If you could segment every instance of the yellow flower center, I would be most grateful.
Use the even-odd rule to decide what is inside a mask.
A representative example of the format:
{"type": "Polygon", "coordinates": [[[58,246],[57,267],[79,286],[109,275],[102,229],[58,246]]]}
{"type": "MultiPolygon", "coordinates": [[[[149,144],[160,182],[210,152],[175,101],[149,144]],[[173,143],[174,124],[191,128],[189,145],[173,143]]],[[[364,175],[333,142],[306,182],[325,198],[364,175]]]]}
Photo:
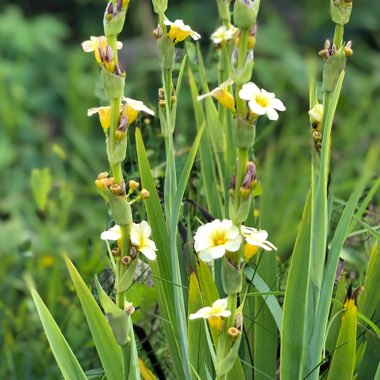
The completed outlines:
{"type": "Polygon", "coordinates": [[[168,33],[168,37],[172,40],[176,40],[179,42],[184,40],[192,33],[189,31],[185,31],[174,25],[171,25],[170,30],[168,33]]]}
{"type": "Polygon", "coordinates": [[[255,99],[257,104],[265,108],[266,107],[268,106],[269,102],[269,98],[262,94],[258,94],[255,99]]]}
{"type": "Polygon", "coordinates": [[[223,232],[222,231],[218,231],[214,234],[213,238],[213,242],[214,246],[217,246],[224,245],[226,241],[226,238],[223,232]]]}

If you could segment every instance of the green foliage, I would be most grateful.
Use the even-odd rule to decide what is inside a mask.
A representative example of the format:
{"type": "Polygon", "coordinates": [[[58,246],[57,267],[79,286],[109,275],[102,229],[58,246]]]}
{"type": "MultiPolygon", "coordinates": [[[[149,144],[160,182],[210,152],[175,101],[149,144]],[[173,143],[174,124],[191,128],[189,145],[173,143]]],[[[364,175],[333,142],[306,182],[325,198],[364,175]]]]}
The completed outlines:
{"type": "MultiPolygon", "coordinates": [[[[310,221],[316,187],[307,196],[310,179],[310,149],[313,145],[309,123],[307,91],[309,72],[322,72],[321,64],[313,62],[326,37],[332,38],[328,1],[316,12],[314,2],[289,1],[276,5],[262,2],[255,51],[254,83],[273,90],[288,108],[278,123],[258,121],[254,157],[263,194],[255,199],[249,215],[255,225],[265,228],[278,248],[277,256],[252,259],[245,269],[248,291],[244,313],[245,322],[239,356],[229,377],[241,378],[242,367],[246,376],[274,377],[277,370],[277,351],[278,333],[281,340],[281,374],[284,379],[295,379],[309,375],[316,379],[321,364],[326,363],[339,372],[347,354],[341,349],[341,305],[330,301],[335,298],[342,302],[342,295],[350,282],[367,290],[358,297],[359,322],[356,347],[345,347],[355,361],[354,372],[364,379],[380,377],[377,328],[380,315],[378,282],[379,264],[379,182],[375,157],[363,160],[371,145],[379,144],[378,123],[380,116],[378,41],[380,8],[367,0],[355,7],[345,31],[345,39],[353,41],[354,55],[348,59],[346,76],[334,119],[330,171],[324,166],[323,181],[329,184],[329,194],[318,193],[319,220],[328,220],[329,228],[323,231],[316,227],[312,236],[319,252],[312,263],[307,255],[310,245],[310,221]],[[311,278],[317,273],[321,294],[318,306],[312,304],[311,278]],[[338,260],[346,262],[338,287],[334,282],[338,260]],[[252,216],[252,209],[260,209],[261,216],[252,216]],[[263,336],[270,336],[263,345],[259,343],[263,336]],[[326,267],[323,252],[328,248],[326,267]],[[326,357],[319,356],[326,347],[326,357]]],[[[104,92],[94,85],[95,69],[80,49],[80,42],[91,34],[91,19],[103,13],[103,3],[73,1],[63,18],[47,13],[51,4],[36,5],[33,18],[25,3],[23,7],[9,6],[0,12],[0,165],[3,180],[0,186],[0,249],[2,288],[0,296],[0,379],[58,379],[61,375],[50,353],[55,355],[60,368],[70,362],[68,378],[83,378],[80,362],[88,378],[102,379],[105,369],[110,379],[120,378],[122,370],[119,348],[103,315],[86,285],[108,265],[105,246],[98,236],[111,222],[93,184],[98,172],[108,169],[103,132],[94,119],[86,117],[86,109],[98,105],[95,94],[104,102],[104,92]],[[83,278],[68,264],[75,283],[80,292],[95,342],[91,337],[67,274],[62,254],[70,255],[83,278]],[[33,298],[51,346],[50,352],[26,284],[31,277],[41,297],[33,290],[33,298]],[[57,326],[70,344],[70,349],[57,326]]],[[[165,142],[156,121],[148,120],[124,141],[119,158],[128,142],[128,151],[124,168],[130,178],[138,179],[140,171],[142,185],[152,194],[143,207],[133,205],[133,215],[148,216],[161,259],[149,263],[155,287],[134,281],[128,291],[128,298],[137,308],[131,319],[147,331],[159,366],[163,367],[168,379],[185,378],[186,342],[204,321],[186,324],[187,315],[223,296],[218,264],[211,270],[193,257],[191,241],[194,229],[208,215],[221,218],[229,212],[222,201],[228,197],[229,180],[235,164],[234,146],[224,145],[223,135],[231,137],[213,100],[208,97],[205,109],[196,97],[216,86],[219,73],[217,51],[209,48],[208,36],[216,27],[217,3],[179,1],[169,5],[168,18],[182,18],[203,35],[198,50],[191,44],[185,44],[186,60],[175,63],[175,78],[181,72],[176,88],[181,90],[171,114],[165,114],[174,129],[171,156],[163,154],[165,142]],[[173,188],[170,212],[162,208],[162,193],[168,194],[163,184],[170,175],[173,188]],[[176,171],[164,173],[167,162],[176,171]],[[169,235],[175,237],[168,249],[169,235]]],[[[120,60],[127,65],[126,94],[154,104],[161,77],[156,51],[147,41],[155,25],[144,2],[135,1],[127,15],[128,33],[121,35],[127,52],[120,60]]],[[[209,338],[201,332],[188,346],[192,379],[213,378],[212,354],[206,348],[218,339],[219,332],[211,328],[209,338]]],[[[102,296],[113,303],[113,289],[107,289],[108,271],[98,276],[105,292],[102,296]]],[[[313,96],[321,100],[323,87],[320,80],[313,96]]],[[[145,348],[138,343],[139,354],[147,363],[145,348]]],[[[156,1],[156,9],[166,8],[166,2],[156,1]]],[[[157,363],[149,357],[148,365],[151,369],[157,363]]]]}

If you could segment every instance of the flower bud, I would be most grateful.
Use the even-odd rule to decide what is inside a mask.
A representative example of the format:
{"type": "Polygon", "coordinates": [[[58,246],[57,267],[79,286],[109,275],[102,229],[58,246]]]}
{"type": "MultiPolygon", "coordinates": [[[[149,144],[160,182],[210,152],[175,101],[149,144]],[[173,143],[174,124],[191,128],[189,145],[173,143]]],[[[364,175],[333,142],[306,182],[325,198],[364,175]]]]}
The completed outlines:
{"type": "Polygon", "coordinates": [[[255,25],[260,4],[260,0],[236,0],[235,3],[233,12],[234,20],[234,25],[241,29],[249,29],[255,25]]]}
{"type": "Polygon", "coordinates": [[[240,331],[235,327],[230,327],[227,332],[228,336],[233,339],[235,339],[240,335],[240,331]]]}
{"type": "Polygon", "coordinates": [[[121,262],[124,266],[129,267],[132,262],[132,260],[130,256],[124,256],[123,258],[122,256],[121,262]]]}
{"type": "Polygon", "coordinates": [[[349,22],[350,17],[352,9],[352,1],[348,0],[330,0],[330,7],[331,15],[333,22],[340,25],[344,25],[349,22]]]}
{"type": "Polygon", "coordinates": [[[136,190],[140,187],[140,183],[137,182],[133,180],[130,180],[129,183],[129,191],[132,192],[136,190]]]}
{"type": "MultiPolygon", "coordinates": [[[[239,70],[237,70],[236,65],[232,64],[231,68],[231,75],[234,82],[238,85],[242,85],[247,82],[251,79],[254,62],[253,58],[254,58],[253,50],[251,50],[247,53],[246,60],[243,67],[239,70]]],[[[233,60],[232,58],[232,63],[233,63],[234,58],[233,60]]]]}
{"type": "Polygon", "coordinates": [[[220,16],[221,20],[225,21],[230,22],[230,8],[229,10],[230,4],[230,0],[217,0],[217,4],[219,16],[220,16]]]}
{"type": "Polygon", "coordinates": [[[116,2],[118,3],[112,5],[111,1],[106,8],[103,20],[104,31],[106,37],[117,36],[121,32],[124,25],[127,7],[125,4],[128,5],[128,2],[124,2],[120,0],[116,2]]]}
{"type": "Polygon", "coordinates": [[[131,315],[133,312],[134,314],[135,308],[132,303],[126,301],[124,306],[124,310],[127,315],[131,315]]]}
{"type": "Polygon", "coordinates": [[[150,197],[150,192],[148,190],[144,189],[142,189],[140,193],[141,198],[142,200],[146,199],[150,197]]]}

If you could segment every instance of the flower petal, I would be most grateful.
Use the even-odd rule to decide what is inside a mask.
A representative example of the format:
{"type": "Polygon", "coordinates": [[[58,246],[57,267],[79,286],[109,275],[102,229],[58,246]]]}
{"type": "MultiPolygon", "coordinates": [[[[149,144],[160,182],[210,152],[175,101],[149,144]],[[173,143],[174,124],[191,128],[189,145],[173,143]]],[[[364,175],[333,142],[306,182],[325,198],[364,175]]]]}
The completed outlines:
{"type": "Polygon", "coordinates": [[[239,97],[244,100],[249,100],[253,98],[255,94],[259,93],[260,91],[260,90],[257,86],[257,85],[252,82],[247,82],[249,83],[244,84],[242,88],[239,92],[239,97]]]}
{"type": "Polygon", "coordinates": [[[276,98],[270,100],[270,106],[278,110],[279,111],[285,111],[286,109],[284,105],[281,100],[280,100],[276,98]]]}
{"type": "Polygon", "coordinates": [[[279,116],[277,112],[274,108],[266,108],[265,113],[267,116],[269,120],[276,120],[280,117],[279,116]]]}
{"type": "Polygon", "coordinates": [[[116,225],[114,226],[108,230],[101,233],[101,236],[100,236],[102,240],[113,240],[115,241],[121,238],[121,231],[119,225],[116,225]]]}
{"type": "Polygon", "coordinates": [[[266,109],[258,104],[255,100],[250,100],[248,104],[252,112],[257,115],[264,115],[266,113],[266,109]]]}

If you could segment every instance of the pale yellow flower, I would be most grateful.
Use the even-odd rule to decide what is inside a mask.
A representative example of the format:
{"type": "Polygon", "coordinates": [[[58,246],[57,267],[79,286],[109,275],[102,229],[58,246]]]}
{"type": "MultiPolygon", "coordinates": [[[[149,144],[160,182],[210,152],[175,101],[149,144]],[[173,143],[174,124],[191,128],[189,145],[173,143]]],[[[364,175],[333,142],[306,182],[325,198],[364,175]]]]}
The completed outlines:
{"type": "Polygon", "coordinates": [[[90,108],[87,113],[88,116],[91,116],[97,113],[99,117],[100,122],[103,129],[106,130],[110,127],[110,123],[111,119],[110,120],[111,109],[108,105],[107,107],[102,107],[90,108]]]}
{"type": "Polygon", "coordinates": [[[146,221],[143,221],[139,224],[133,223],[130,235],[131,240],[131,244],[135,246],[147,259],[151,260],[155,260],[157,256],[155,252],[157,249],[154,241],[149,238],[151,234],[151,228],[146,221]]]}
{"type": "MultiPolygon", "coordinates": [[[[130,234],[130,240],[132,245],[147,258],[150,260],[156,260],[156,253],[157,249],[155,243],[149,238],[151,234],[151,228],[146,221],[142,221],[139,225],[134,223],[133,222],[130,234]]],[[[116,241],[120,242],[121,236],[122,238],[121,230],[119,225],[116,225],[108,230],[101,233],[101,240],[109,240],[116,241]]]]}
{"type": "Polygon", "coordinates": [[[226,43],[233,39],[234,39],[237,29],[232,25],[231,24],[228,28],[225,26],[221,26],[213,33],[212,33],[210,37],[212,41],[216,44],[226,43]]]}
{"type": "Polygon", "coordinates": [[[124,97],[122,100],[122,107],[121,112],[123,116],[127,118],[127,124],[129,125],[135,121],[139,113],[140,112],[144,112],[150,115],[154,116],[156,114],[152,110],[145,106],[143,102],[129,98],[124,97]]]}
{"type": "Polygon", "coordinates": [[[170,26],[170,29],[168,33],[168,37],[172,40],[176,42],[179,42],[184,40],[189,36],[195,40],[197,40],[201,38],[200,34],[192,30],[190,26],[184,24],[183,20],[175,20],[175,22],[172,22],[166,18],[165,17],[164,24],[170,26]]]}
{"type": "Polygon", "coordinates": [[[235,101],[233,95],[228,91],[228,87],[233,84],[233,83],[232,79],[229,79],[221,84],[216,88],[210,92],[206,94],[198,96],[197,100],[199,101],[204,99],[205,98],[210,96],[216,98],[220,104],[224,107],[233,111],[235,111],[235,101]]]}
{"type": "Polygon", "coordinates": [[[272,243],[265,239],[269,238],[268,237],[268,234],[266,230],[260,230],[242,225],[241,228],[241,232],[245,239],[247,244],[254,246],[263,248],[265,250],[269,251],[273,250],[277,250],[277,249],[272,243]]]}
{"type": "Polygon", "coordinates": [[[257,85],[251,82],[247,82],[249,83],[244,84],[242,88],[239,92],[239,97],[244,100],[247,100],[250,109],[252,113],[259,116],[265,114],[271,120],[277,120],[279,116],[276,110],[281,111],[287,110],[281,100],[275,98],[275,93],[270,93],[263,89],[260,90],[257,85]]]}
{"type": "Polygon", "coordinates": [[[209,262],[215,259],[222,257],[227,251],[234,252],[240,248],[242,237],[240,236],[238,228],[234,225],[231,220],[222,220],[217,219],[212,222],[199,227],[195,235],[194,240],[195,241],[194,248],[199,254],[200,259],[206,262],[209,262]]]}
{"type": "Polygon", "coordinates": [[[320,124],[322,121],[323,115],[323,111],[324,109],[323,104],[316,104],[312,109],[308,111],[308,113],[310,117],[312,122],[317,122],[315,123],[320,124]]]}
{"type": "Polygon", "coordinates": [[[206,307],[202,308],[195,313],[194,314],[190,314],[189,319],[191,320],[201,318],[206,319],[218,317],[222,317],[227,318],[231,315],[231,311],[227,309],[228,301],[227,303],[227,298],[223,298],[225,299],[219,299],[214,302],[211,307],[206,307]]]}
{"type": "MultiPolygon", "coordinates": [[[[90,52],[94,51],[96,61],[101,64],[101,57],[100,59],[99,49],[105,52],[108,44],[107,39],[105,36],[96,37],[91,35],[90,40],[85,41],[82,43],[82,47],[85,52],[90,52]]],[[[118,41],[117,44],[117,49],[121,49],[123,45],[122,42],[118,41]]]]}

